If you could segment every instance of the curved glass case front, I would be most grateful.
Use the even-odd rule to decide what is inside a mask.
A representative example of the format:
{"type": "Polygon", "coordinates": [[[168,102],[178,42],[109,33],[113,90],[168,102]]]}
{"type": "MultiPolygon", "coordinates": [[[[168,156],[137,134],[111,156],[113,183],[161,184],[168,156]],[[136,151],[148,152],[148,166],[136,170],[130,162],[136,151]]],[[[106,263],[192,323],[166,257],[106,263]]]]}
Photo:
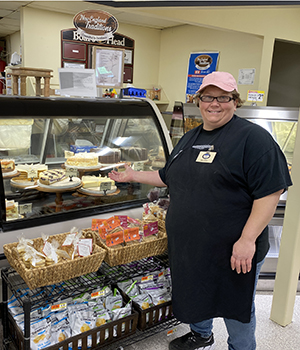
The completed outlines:
{"type": "Polygon", "coordinates": [[[91,100],[2,97],[0,101],[0,153],[2,173],[0,184],[2,223],[3,230],[34,226],[50,222],[54,222],[81,216],[93,215],[100,212],[111,211],[121,207],[139,206],[146,201],[151,186],[138,183],[113,183],[107,175],[112,169],[123,170],[125,162],[137,170],[157,170],[163,166],[169,153],[164,130],[154,110],[147,100],[129,99],[99,99],[91,100]]]}

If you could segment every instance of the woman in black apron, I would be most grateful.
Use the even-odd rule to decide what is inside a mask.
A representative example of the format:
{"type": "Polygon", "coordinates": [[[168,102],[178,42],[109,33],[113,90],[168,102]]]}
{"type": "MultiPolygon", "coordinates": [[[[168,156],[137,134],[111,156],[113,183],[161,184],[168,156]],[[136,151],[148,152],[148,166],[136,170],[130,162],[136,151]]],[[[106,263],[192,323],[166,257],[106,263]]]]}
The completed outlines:
{"type": "Polygon", "coordinates": [[[212,330],[214,317],[223,317],[228,331],[228,350],[256,350],[255,329],[254,295],[259,271],[269,248],[267,226],[275,211],[280,195],[291,183],[285,158],[279,147],[268,132],[260,127],[236,116],[233,112],[242,105],[237,89],[236,80],[227,72],[214,72],[205,77],[197,95],[203,120],[203,124],[184,135],[174,149],[164,168],[157,172],[135,172],[129,166],[125,172],[111,172],[110,177],[116,181],[132,181],[151,184],[155,186],[168,186],[170,195],[170,205],[167,212],[166,223],[168,238],[168,249],[172,281],[172,302],[174,314],[178,320],[190,324],[191,332],[169,343],[169,349],[213,349],[214,341],[212,330]]]}

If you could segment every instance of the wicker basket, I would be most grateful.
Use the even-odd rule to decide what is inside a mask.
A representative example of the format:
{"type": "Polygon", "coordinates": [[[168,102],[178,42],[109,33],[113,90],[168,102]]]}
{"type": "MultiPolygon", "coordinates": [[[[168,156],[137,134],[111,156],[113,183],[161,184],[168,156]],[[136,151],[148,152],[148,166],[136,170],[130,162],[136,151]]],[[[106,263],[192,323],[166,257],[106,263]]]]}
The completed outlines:
{"type": "MultiPolygon", "coordinates": [[[[77,258],[73,260],[61,262],[48,266],[29,268],[26,267],[23,261],[19,256],[16,248],[18,244],[16,241],[15,243],[5,244],[3,247],[4,253],[10,265],[16,270],[26,283],[30,289],[34,289],[40,287],[57,283],[76,277],[92,272],[97,271],[104,259],[107,252],[94,242],[93,245],[93,253],[89,256],[77,258]]],[[[69,233],[62,233],[60,234],[49,236],[49,241],[53,239],[57,240],[61,245],[69,233]]],[[[43,238],[37,238],[33,240],[33,246],[37,248],[43,245],[43,238]]]]}
{"type": "MultiPolygon", "coordinates": [[[[102,243],[100,238],[96,240],[100,247],[104,248],[107,252],[104,261],[111,267],[127,263],[145,258],[152,256],[163,254],[167,249],[167,237],[165,232],[159,231],[158,238],[154,240],[149,241],[117,248],[111,248],[102,243]]],[[[84,230],[87,235],[91,234],[98,236],[97,231],[93,231],[90,229],[84,230]]]]}

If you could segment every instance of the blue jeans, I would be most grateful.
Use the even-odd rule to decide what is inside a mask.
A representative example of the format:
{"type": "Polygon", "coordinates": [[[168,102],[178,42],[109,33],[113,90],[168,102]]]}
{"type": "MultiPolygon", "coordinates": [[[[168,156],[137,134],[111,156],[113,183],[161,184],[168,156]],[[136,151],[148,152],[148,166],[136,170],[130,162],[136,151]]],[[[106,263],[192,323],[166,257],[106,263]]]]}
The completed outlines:
{"type": "MultiPolygon", "coordinates": [[[[255,350],[256,348],[255,330],[256,326],[255,307],[255,302],[254,302],[257,283],[260,271],[263,264],[265,260],[263,260],[257,264],[256,270],[256,274],[251,313],[251,318],[249,323],[243,323],[237,320],[229,319],[224,318],[224,320],[227,330],[229,336],[227,341],[229,350],[255,350]]],[[[190,328],[201,335],[203,337],[208,337],[211,335],[213,327],[213,319],[209,319],[201,322],[190,324],[190,328]]]]}

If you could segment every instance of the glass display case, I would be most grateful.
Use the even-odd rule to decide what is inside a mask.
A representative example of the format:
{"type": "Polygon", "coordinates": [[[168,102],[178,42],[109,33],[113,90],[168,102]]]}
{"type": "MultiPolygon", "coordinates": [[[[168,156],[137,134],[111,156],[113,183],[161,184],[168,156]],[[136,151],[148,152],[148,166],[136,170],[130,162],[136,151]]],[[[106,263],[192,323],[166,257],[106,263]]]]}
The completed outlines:
{"type": "MultiPolygon", "coordinates": [[[[51,98],[0,96],[0,155],[2,172],[0,172],[1,226],[2,234],[9,231],[23,229],[91,216],[123,209],[139,207],[146,201],[151,186],[138,183],[115,183],[109,179],[108,174],[113,168],[122,171],[126,163],[139,170],[156,170],[163,167],[172,147],[167,128],[155,104],[147,99],[124,98],[120,99],[101,98],[97,99],[51,98]]],[[[11,241],[17,241],[15,236],[11,241]]]]}
{"type": "MultiPolygon", "coordinates": [[[[245,106],[238,109],[236,113],[239,116],[247,119],[254,123],[258,124],[268,130],[279,145],[285,155],[290,171],[293,163],[293,154],[298,124],[299,112],[299,108],[271,107],[245,106]]],[[[274,274],[276,270],[280,244],[287,195],[286,191],[280,198],[275,214],[269,224],[269,236],[270,248],[264,264],[261,271],[266,274],[274,274]]]]}

